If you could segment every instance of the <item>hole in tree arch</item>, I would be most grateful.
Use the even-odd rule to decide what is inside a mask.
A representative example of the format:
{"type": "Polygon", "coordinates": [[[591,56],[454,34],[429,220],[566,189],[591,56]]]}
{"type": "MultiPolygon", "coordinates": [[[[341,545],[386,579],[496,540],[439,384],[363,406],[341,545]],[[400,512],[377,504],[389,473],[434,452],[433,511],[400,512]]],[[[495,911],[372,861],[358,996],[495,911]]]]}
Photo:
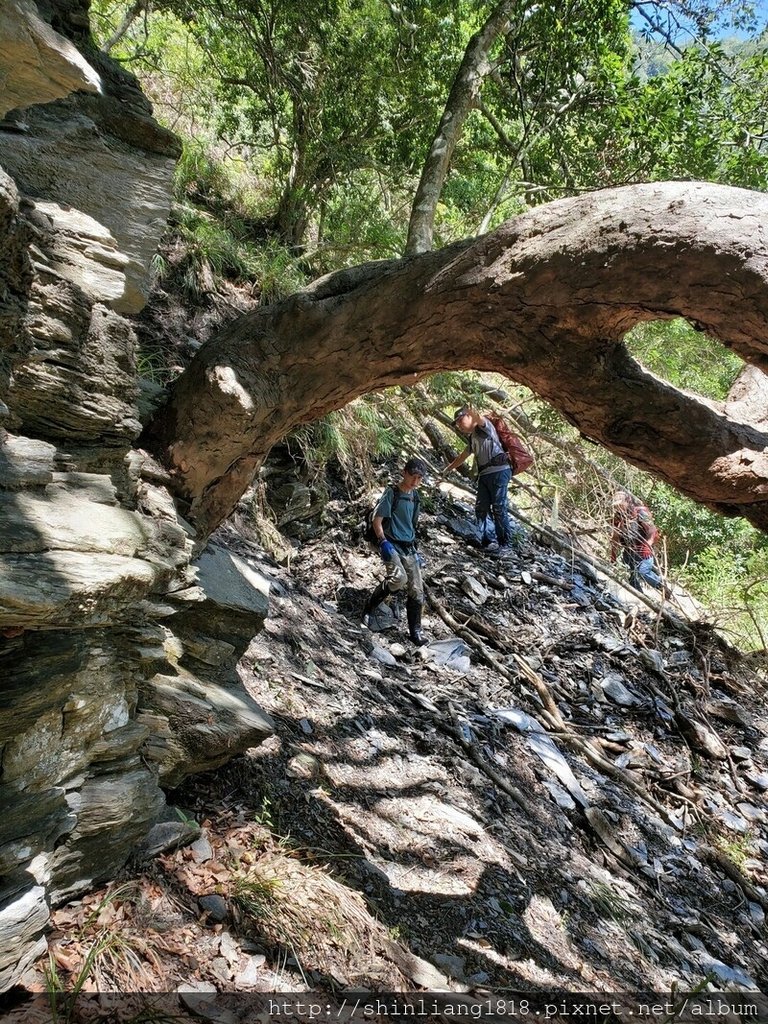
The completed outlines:
{"type": "Polygon", "coordinates": [[[697,330],[684,318],[652,321],[636,325],[625,337],[624,341],[631,355],[647,369],[675,386],[718,401],[725,399],[733,383],[744,366],[743,360],[716,340],[697,330]]]}

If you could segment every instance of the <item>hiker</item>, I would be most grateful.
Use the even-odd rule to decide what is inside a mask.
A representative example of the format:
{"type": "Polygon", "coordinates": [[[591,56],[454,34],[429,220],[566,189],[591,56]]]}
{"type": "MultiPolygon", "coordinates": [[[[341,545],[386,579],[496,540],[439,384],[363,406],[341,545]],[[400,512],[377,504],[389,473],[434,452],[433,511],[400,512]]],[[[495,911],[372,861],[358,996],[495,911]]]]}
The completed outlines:
{"type": "Polygon", "coordinates": [[[368,599],[363,613],[364,619],[391,594],[406,589],[406,613],[410,638],[415,645],[422,646],[428,642],[420,631],[424,596],[421,572],[421,559],[416,550],[416,532],[419,510],[419,496],[416,487],[424,477],[427,467],[423,460],[412,456],[405,464],[400,482],[387,488],[374,509],[372,527],[386,571],[386,579],[376,587],[368,599]]]}
{"type": "Polygon", "coordinates": [[[653,545],[659,534],[649,509],[629,492],[625,490],[618,490],[613,497],[613,529],[610,554],[611,562],[615,562],[620,551],[624,562],[629,570],[630,584],[641,591],[645,582],[668,597],[672,595],[662,579],[655,565],[653,545]]]}
{"type": "Polygon", "coordinates": [[[461,466],[470,455],[474,455],[478,472],[475,514],[481,533],[481,547],[489,547],[490,543],[487,530],[489,513],[493,518],[498,546],[498,556],[503,557],[511,551],[510,542],[513,536],[507,505],[507,489],[513,474],[509,459],[490,420],[468,405],[456,410],[453,419],[454,424],[460,432],[468,436],[468,446],[445,469],[442,475],[461,466]]]}

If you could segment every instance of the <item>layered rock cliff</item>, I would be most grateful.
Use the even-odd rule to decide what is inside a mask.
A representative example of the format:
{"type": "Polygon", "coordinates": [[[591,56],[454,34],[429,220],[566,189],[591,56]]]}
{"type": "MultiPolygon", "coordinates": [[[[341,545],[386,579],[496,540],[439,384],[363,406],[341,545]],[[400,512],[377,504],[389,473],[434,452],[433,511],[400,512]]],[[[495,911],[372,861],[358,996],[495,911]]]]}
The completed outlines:
{"type": "Polygon", "coordinates": [[[26,0],[10,0],[0,13],[0,70],[5,86],[0,135],[0,789],[0,992],[15,983],[46,946],[42,937],[51,907],[115,873],[137,849],[152,851],[186,828],[167,808],[163,789],[256,743],[271,731],[271,723],[246,693],[237,675],[237,662],[266,615],[268,584],[245,563],[221,550],[196,551],[194,532],[178,515],[158,467],[133,446],[140,430],[135,335],[124,314],[140,310],[147,296],[149,261],[166,220],[178,141],[158,125],[134,80],[89,43],[87,0],[58,0],[40,7],[26,0]]]}

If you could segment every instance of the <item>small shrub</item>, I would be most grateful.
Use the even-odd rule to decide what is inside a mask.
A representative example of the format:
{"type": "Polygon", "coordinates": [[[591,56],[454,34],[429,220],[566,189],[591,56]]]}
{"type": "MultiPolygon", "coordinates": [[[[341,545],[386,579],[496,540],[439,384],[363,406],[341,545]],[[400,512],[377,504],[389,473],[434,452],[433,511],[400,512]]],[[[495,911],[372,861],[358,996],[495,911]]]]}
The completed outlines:
{"type": "Polygon", "coordinates": [[[354,401],[342,409],[332,412],[312,423],[294,432],[289,439],[298,446],[305,461],[311,466],[318,469],[330,461],[336,461],[344,473],[349,473],[356,467],[364,471],[371,458],[391,455],[397,450],[398,438],[396,429],[379,408],[374,395],[354,401]]]}
{"type": "Polygon", "coordinates": [[[307,285],[307,279],[300,267],[298,259],[292,255],[288,247],[273,238],[260,246],[255,254],[255,263],[253,275],[260,285],[262,304],[269,304],[277,302],[307,285]]]}

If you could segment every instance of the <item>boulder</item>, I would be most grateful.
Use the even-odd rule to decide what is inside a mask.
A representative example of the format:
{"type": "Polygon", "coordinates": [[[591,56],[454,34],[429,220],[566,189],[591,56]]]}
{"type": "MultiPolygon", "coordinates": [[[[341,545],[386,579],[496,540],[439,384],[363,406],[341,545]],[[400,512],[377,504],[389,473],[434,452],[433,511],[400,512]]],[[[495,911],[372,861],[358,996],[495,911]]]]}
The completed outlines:
{"type": "Polygon", "coordinates": [[[45,953],[47,946],[43,931],[48,919],[49,908],[44,887],[29,879],[26,883],[18,882],[5,887],[0,902],[0,991],[5,991],[12,986],[17,978],[37,959],[45,953]]]}
{"type": "Polygon", "coordinates": [[[236,754],[260,743],[275,730],[272,721],[249,695],[237,673],[237,664],[256,633],[261,630],[269,609],[269,581],[242,558],[217,545],[210,545],[196,560],[198,599],[191,602],[181,601],[164,644],[173,646],[173,672],[167,672],[168,665],[142,683],[138,719],[152,734],[145,754],[156,767],[164,786],[177,786],[187,775],[217,767],[236,754]]]}

